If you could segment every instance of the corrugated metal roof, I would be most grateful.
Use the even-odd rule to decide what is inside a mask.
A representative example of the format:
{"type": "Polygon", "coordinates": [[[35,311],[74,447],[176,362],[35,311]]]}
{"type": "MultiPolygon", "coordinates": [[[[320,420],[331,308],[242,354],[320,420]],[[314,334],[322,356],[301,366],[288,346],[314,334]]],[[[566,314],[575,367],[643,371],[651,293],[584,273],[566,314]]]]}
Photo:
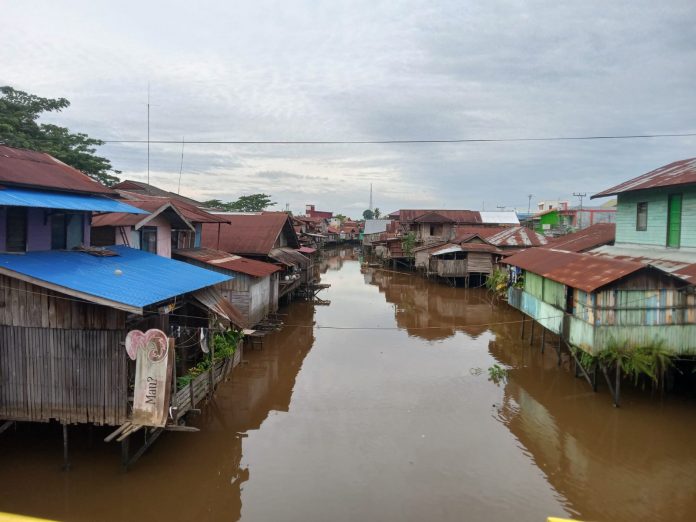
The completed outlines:
{"type": "Polygon", "coordinates": [[[65,191],[100,194],[114,194],[113,190],[99,183],[80,171],[67,165],[46,153],[21,149],[0,145],[0,184],[30,186],[65,191]]]}
{"type": "Polygon", "coordinates": [[[498,211],[494,212],[484,211],[480,211],[481,222],[491,224],[512,224],[519,225],[519,220],[515,211],[498,211]]]}
{"type": "Polygon", "coordinates": [[[531,229],[520,226],[515,227],[505,227],[495,233],[488,233],[484,228],[476,233],[483,234],[485,239],[489,242],[499,247],[530,247],[546,245],[549,242],[547,238],[531,229]]]}
{"type": "Polygon", "coordinates": [[[692,158],[674,162],[654,170],[591,196],[591,199],[619,194],[625,192],[678,185],[691,184],[696,184],[696,158],[692,158]]]}
{"type": "Polygon", "coordinates": [[[615,224],[611,223],[598,223],[579,231],[552,239],[543,247],[574,252],[583,252],[604,245],[615,242],[615,224]]]}
{"type": "Polygon", "coordinates": [[[156,196],[169,198],[186,203],[194,207],[202,206],[201,202],[195,200],[170,191],[163,190],[158,187],[143,182],[132,180],[124,180],[113,186],[112,188],[116,190],[122,190],[146,196],[156,196]]]}
{"type": "Polygon", "coordinates": [[[213,214],[188,203],[189,202],[171,197],[150,196],[142,194],[138,194],[123,190],[118,190],[118,194],[129,201],[129,203],[152,212],[163,205],[168,203],[175,207],[186,219],[193,223],[228,223],[229,221],[226,217],[213,214]]]}
{"type": "Polygon", "coordinates": [[[213,312],[228,319],[232,324],[242,329],[246,328],[249,326],[242,314],[233,304],[228,301],[213,287],[209,287],[197,291],[193,293],[193,297],[213,312]]]}
{"type": "Polygon", "coordinates": [[[192,249],[180,249],[172,251],[173,256],[189,259],[208,264],[213,267],[241,273],[255,277],[263,277],[279,271],[281,269],[273,264],[246,258],[236,255],[232,255],[226,252],[208,248],[196,248],[192,249]]]}
{"type": "Polygon", "coordinates": [[[269,212],[260,214],[229,214],[224,216],[229,224],[203,224],[202,242],[203,246],[241,255],[250,255],[267,256],[273,248],[277,238],[285,228],[289,241],[288,246],[299,249],[300,245],[288,214],[281,212],[269,212]],[[219,242],[218,246],[218,225],[219,227],[219,242]]]}
{"type": "Polygon", "coordinates": [[[290,248],[277,248],[270,251],[269,257],[287,266],[305,267],[309,265],[309,259],[298,251],[290,248]]]}
{"type": "Polygon", "coordinates": [[[111,226],[133,226],[137,229],[148,224],[153,219],[161,215],[165,217],[175,229],[187,228],[193,231],[195,228],[191,222],[187,220],[177,208],[171,203],[167,202],[162,207],[152,210],[150,214],[145,216],[133,216],[128,214],[118,213],[108,213],[93,217],[92,224],[93,227],[111,226]]]}
{"type": "Polygon", "coordinates": [[[517,253],[505,259],[504,262],[580,290],[591,292],[646,267],[640,263],[615,259],[605,258],[584,253],[577,253],[544,248],[531,248],[517,253]]]}
{"type": "Polygon", "coordinates": [[[119,255],[111,257],[101,257],[78,251],[40,251],[21,254],[0,254],[0,271],[11,277],[30,281],[35,284],[60,291],[64,289],[88,301],[98,302],[94,298],[109,301],[109,306],[139,312],[145,307],[177,296],[232,279],[228,276],[156,255],[122,246],[115,246],[107,248],[119,255]]]}
{"type": "Polygon", "coordinates": [[[401,209],[399,212],[399,221],[404,224],[418,221],[425,222],[429,219],[434,220],[431,222],[441,222],[445,221],[457,223],[471,223],[469,224],[481,223],[481,217],[479,211],[463,210],[448,210],[426,209],[401,209]]]}
{"type": "Polygon", "coordinates": [[[696,248],[683,248],[677,249],[654,246],[622,244],[612,246],[608,245],[599,247],[588,253],[594,256],[619,260],[627,260],[650,266],[696,285],[696,248]]]}
{"type": "Polygon", "coordinates": [[[380,233],[386,231],[387,227],[391,220],[385,219],[374,219],[370,220],[366,220],[364,228],[364,234],[371,234],[380,233]]]}
{"type": "Polygon", "coordinates": [[[44,208],[81,211],[106,212],[118,212],[132,214],[147,214],[147,212],[135,207],[104,196],[87,194],[81,194],[66,192],[57,192],[26,188],[2,186],[0,190],[0,205],[44,208]]]}

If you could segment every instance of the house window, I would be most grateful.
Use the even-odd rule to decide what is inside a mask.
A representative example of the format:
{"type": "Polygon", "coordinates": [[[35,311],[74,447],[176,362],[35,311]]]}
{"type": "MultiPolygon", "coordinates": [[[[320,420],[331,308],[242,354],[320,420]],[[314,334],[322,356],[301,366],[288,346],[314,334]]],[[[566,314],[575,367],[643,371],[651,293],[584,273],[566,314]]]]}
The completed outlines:
{"type": "Polygon", "coordinates": [[[647,231],[648,206],[648,202],[640,202],[637,204],[636,227],[636,231],[647,231]]]}
{"type": "Polygon", "coordinates": [[[51,250],[72,249],[81,245],[84,241],[84,223],[82,214],[54,214],[51,218],[51,250]]]}
{"type": "Polygon", "coordinates": [[[172,230],[172,242],[171,246],[173,250],[179,249],[183,249],[194,248],[195,244],[195,232],[190,230],[172,230]]]}
{"type": "Polygon", "coordinates": [[[150,252],[156,254],[157,252],[157,227],[142,227],[140,233],[140,249],[144,251],[150,252]]]}
{"type": "Polygon", "coordinates": [[[27,237],[27,209],[23,207],[7,207],[6,214],[6,251],[11,252],[22,252],[26,251],[27,237]]]}

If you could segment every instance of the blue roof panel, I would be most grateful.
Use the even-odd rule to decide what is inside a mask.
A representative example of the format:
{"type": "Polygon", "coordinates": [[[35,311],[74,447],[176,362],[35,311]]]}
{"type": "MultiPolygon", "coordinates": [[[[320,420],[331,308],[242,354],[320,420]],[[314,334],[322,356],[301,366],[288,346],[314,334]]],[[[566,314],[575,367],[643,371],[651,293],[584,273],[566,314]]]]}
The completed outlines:
{"type": "Polygon", "coordinates": [[[124,246],[112,246],[107,249],[117,252],[118,256],[102,257],[79,251],[50,251],[28,252],[24,254],[0,254],[0,268],[75,291],[137,308],[167,300],[173,297],[233,279],[226,275],[124,246]]]}
{"type": "Polygon", "coordinates": [[[115,212],[137,214],[147,214],[148,212],[130,205],[103,196],[61,192],[57,192],[11,187],[1,187],[0,192],[0,205],[45,208],[82,211],[107,212],[115,212]]]}

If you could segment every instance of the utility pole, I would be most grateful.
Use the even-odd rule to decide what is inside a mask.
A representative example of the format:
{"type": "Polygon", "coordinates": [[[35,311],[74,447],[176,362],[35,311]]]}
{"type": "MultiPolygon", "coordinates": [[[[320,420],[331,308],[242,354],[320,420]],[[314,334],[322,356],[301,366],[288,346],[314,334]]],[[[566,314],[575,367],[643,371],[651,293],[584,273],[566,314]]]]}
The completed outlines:
{"type": "Polygon", "coordinates": [[[183,169],[184,151],[184,139],[185,139],[182,135],[181,161],[180,159],[180,171],[179,175],[178,188],[177,194],[180,194],[181,182],[182,173],[183,169]]]}
{"type": "Polygon", "coordinates": [[[373,209],[373,186],[371,182],[370,187],[370,191],[369,206],[369,210],[372,211],[373,209]]]}
{"type": "Polygon", "coordinates": [[[496,209],[497,207],[500,211],[504,211],[506,207],[505,205],[496,205],[496,209]]]}
{"type": "Polygon", "coordinates": [[[527,213],[528,215],[531,214],[531,200],[533,196],[533,194],[528,194],[528,211],[527,213]]]}
{"type": "Polygon", "coordinates": [[[585,193],[575,193],[574,191],[573,196],[574,196],[579,198],[580,202],[580,211],[584,210],[583,209],[583,198],[587,196],[587,194],[585,193]]]}

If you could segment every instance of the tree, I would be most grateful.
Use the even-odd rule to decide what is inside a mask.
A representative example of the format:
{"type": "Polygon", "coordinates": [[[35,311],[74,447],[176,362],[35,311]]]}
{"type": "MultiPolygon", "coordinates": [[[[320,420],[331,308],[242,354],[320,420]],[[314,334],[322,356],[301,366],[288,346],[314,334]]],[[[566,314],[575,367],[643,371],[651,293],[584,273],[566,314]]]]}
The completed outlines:
{"type": "Polygon", "coordinates": [[[120,180],[114,174],[120,174],[120,171],[114,170],[108,159],[95,155],[97,146],[103,145],[103,141],[92,138],[83,133],[71,133],[69,129],[52,124],[37,123],[40,116],[47,112],[60,112],[71,104],[66,98],[53,99],[44,98],[15,89],[9,86],[2,86],[0,90],[0,142],[12,147],[23,148],[44,152],[83,172],[94,179],[108,186],[112,186],[120,180]]]}
{"type": "Polygon", "coordinates": [[[374,218],[375,219],[379,219],[381,214],[381,212],[379,208],[375,208],[373,212],[374,218]]]}
{"type": "Polygon", "coordinates": [[[348,217],[342,214],[337,214],[333,217],[337,220],[342,223],[349,219],[348,218],[348,217]]]}
{"type": "Polygon", "coordinates": [[[219,209],[230,212],[260,212],[271,206],[276,205],[276,202],[272,202],[270,195],[260,193],[246,196],[242,196],[236,201],[225,203],[220,200],[215,199],[204,202],[205,207],[219,209]]]}
{"type": "Polygon", "coordinates": [[[364,211],[362,215],[365,220],[369,220],[374,219],[374,214],[372,210],[368,209],[364,211]]]}

